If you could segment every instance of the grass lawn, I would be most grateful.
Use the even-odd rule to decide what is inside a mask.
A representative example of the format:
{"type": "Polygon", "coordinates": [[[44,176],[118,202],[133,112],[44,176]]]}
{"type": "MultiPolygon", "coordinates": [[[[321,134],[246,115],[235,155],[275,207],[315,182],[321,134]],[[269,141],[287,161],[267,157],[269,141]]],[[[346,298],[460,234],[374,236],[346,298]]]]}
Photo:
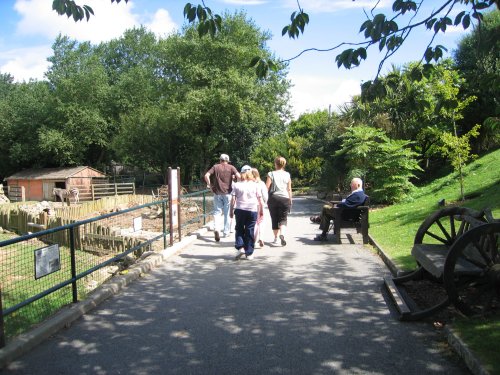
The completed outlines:
{"type": "Polygon", "coordinates": [[[498,344],[500,343],[500,319],[496,318],[497,319],[483,319],[472,320],[461,319],[454,322],[453,326],[454,330],[458,332],[460,336],[475,353],[487,371],[488,371],[492,374],[500,374],[500,363],[499,348],[498,344]]]}
{"type": "MultiPolygon", "coordinates": [[[[60,247],[61,270],[38,279],[34,279],[34,250],[46,246],[46,244],[35,239],[27,241],[7,246],[1,248],[0,275],[0,284],[2,288],[2,297],[3,309],[9,308],[64,281],[71,279],[71,258],[69,248],[60,247]]],[[[5,335],[9,339],[18,334],[26,331],[31,327],[58,311],[61,307],[72,303],[72,287],[68,285],[59,290],[20,309],[4,317],[4,329],[5,335]]],[[[100,262],[99,257],[78,251],[76,255],[76,262],[77,272],[88,269],[100,262]]],[[[87,277],[77,281],[79,299],[85,299],[87,292],[86,287],[87,277]]],[[[0,241],[16,237],[16,235],[2,233],[0,237],[0,241]]],[[[92,276],[98,281],[103,271],[92,276]]],[[[110,277],[106,272],[105,277],[110,277]]]]}
{"type": "MultiPolygon", "coordinates": [[[[399,268],[403,270],[410,270],[415,268],[416,264],[410,253],[416,232],[424,219],[430,214],[440,208],[437,203],[440,199],[445,199],[447,205],[459,205],[479,210],[490,207],[495,218],[500,218],[500,149],[477,159],[465,168],[465,188],[466,202],[460,202],[460,187],[457,175],[453,173],[445,177],[437,179],[428,185],[418,188],[407,201],[383,208],[376,208],[370,211],[370,234],[399,268]]],[[[454,322],[453,326],[463,339],[478,356],[490,373],[500,374],[500,358],[498,354],[500,346],[500,317],[498,316],[487,320],[479,319],[461,319],[454,322]]]]}
{"type": "Polygon", "coordinates": [[[417,267],[410,253],[414,238],[419,226],[426,217],[439,208],[437,202],[441,199],[445,199],[447,205],[460,205],[478,210],[489,207],[493,212],[493,217],[500,218],[500,149],[478,159],[465,167],[465,195],[472,197],[464,202],[460,202],[460,188],[457,176],[452,174],[436,180],[429,184],[420,188],[412,194],[412,198],[405,202],[379,209],[370,210],[370,233],[392,259],[401,270],[410,270],[417,267]]]}

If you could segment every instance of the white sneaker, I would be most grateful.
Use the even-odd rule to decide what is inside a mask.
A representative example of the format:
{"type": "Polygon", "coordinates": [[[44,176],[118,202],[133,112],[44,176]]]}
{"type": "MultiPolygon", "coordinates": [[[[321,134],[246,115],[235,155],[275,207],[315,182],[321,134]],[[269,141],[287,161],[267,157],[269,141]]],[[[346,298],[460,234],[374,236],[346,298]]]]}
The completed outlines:
{"type": "Polygon", "coordinates": [[[247,255],[246,258],[248,260],[253,260],[254,259],[254,255],[253,254],[251,255],[247,255]]]}
{"type": "Polygon", "coordinates": [[[275,244],[278,244],[278,237],[275,237],[273,242],[271,243],[275,244]]]}
{"type": "Polygon", "coordinates": [[[245,251],[242,249],[241,249],[237,251],[237,255],[235,256],[235,260],[237,260],[241,259],[242,256],[245,255],[245,251]]]}

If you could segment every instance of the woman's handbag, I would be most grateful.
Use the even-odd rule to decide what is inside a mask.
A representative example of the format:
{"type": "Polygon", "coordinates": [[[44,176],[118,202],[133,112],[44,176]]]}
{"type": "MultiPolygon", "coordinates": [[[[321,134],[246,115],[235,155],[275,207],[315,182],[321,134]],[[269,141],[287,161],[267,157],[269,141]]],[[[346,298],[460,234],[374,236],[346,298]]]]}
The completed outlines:
{"type": "Polygon", "coordinates": [[[276,185],[274,179],[274,175],[271,171],[270,174],[270,175],[272,182],[269,188],[268,196],[271,197],[276,190],[276,185]]]}

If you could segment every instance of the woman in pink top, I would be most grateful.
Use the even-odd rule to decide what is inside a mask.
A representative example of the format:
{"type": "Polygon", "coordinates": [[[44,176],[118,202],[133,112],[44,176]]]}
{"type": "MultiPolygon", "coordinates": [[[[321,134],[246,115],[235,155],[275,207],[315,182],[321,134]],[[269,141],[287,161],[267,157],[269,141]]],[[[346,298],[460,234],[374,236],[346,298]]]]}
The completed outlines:
{"type": "MultiPolygon", "coordinates": [[[[260,192],[263,205],[263,208],[265,208],[267,203],[268,197],[268,190],[264,181],[261,181],[260,174],[256,168],[252,168],[252,173],[256,183],[257,183],[259,191],[260,192]]],[[[255,243],[259,245],[261,248],[265,245],[261,237],[261,233],[260,229],[264,220],[264,214],[257,218],[257,221],[255,227],[255,243]]]]}
{"type": "Polygon", "coordinates": [[[254,179],[251,169],[247,171],[242,171],[241,176],[242,181],[233,184],[230,214],[231,219],[234,216],[236,220],[235,229],[235,247],[238,252],[236,256],[236,260],[240,259],[244,254],[248,260],[253,259],[255,240],[254,233],[256,224],[258,217],[263,215],[263,209],[260,191],[257,184],[254,179]]]}

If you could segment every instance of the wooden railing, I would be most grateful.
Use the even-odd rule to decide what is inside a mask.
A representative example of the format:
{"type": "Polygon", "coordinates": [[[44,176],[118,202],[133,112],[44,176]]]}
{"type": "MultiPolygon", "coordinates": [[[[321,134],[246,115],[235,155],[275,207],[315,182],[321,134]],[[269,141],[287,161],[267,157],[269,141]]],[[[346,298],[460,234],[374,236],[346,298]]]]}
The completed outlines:
{"type": "Polygon", "coordinates": [[[22,186],[8,186],[7,189],[8,192],[7,195],[11,202],[24,202],[25,200],[25,188],[22,186]]]}
{"type": "Polygon", "coordinates": [[[142,204],[151,203],[153,200],[152,196],[134,195],[125,195],[123,196],[105,197],[102,199],[87,202],[77,205],[52,207],[56,212],[55,216],[47,217],[45,213],[39,214],[31,214],[20,209],[20,203],[12,203],[0,205],[0,227],[15,232],[19,234],[23,234],[70,224],[83,217],[87,217],[93,213],[133,202],[137,204],[142,204]]]}
{"type": "Polygon", "coordinates": [[[135,183],[98,183],[100,184],[82,185],[74,185],[70,186],[79,189],[79,199],[83,201],[96,200],[105,197],[120,195],[135,195],[135,183]]]}

